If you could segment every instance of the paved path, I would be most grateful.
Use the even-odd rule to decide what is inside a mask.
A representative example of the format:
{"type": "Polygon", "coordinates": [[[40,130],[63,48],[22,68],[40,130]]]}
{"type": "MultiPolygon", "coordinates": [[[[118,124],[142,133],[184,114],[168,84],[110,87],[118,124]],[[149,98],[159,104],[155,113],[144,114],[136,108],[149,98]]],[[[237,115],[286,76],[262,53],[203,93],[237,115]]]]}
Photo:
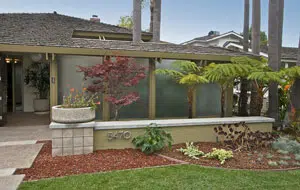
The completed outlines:
{"type": "Polygon", "coordinates": [[[25,175],[13,175],[16,169],[26,168],[30,168],[36,157],[44,144],[39,143],[37,144],[35,143],[39,140],[51,140],[51,131],[48,125],[38,125],[34,126],[16,126],[0,127],[0,190],[16,190],[22,181],[25,175]]]}

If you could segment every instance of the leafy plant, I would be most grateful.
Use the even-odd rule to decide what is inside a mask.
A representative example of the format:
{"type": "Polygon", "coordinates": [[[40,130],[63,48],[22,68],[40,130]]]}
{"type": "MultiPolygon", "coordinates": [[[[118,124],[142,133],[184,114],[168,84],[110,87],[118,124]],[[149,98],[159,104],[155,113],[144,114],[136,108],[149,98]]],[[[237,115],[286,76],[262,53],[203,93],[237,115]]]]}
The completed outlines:
{"type": "Polygon", "coordinates": [[[281,157],[280,158],[280,159],[285,160],[291,160],[291,157],[289,156],[283,156],[281,157]]]}
{"type": "Polygon", "coordinates": [[[295,155],[295,160],[300,161],[300,154],[295,154],[294,157],[295,155]]]}
{"type": "Polygon", "coordinates": [[[300,166],[300,162],[293,162],[293,165],[296,166],[300,166]]]}
{"type": "Polygon", "coordinates": [[[204,155],[204,152],[200,151],[197,146],[194,145],[193,142],[186,142],[186,148],[182,148],[178,149],[177,150],[183,153],[189,157],[195,159],[200,159],[197,157],[202,156],[204,155]]]}
{"type": "Polygon", "coordinates": [[[278,150],[277,152],[284,155],[289,154],[289,152],[287,151],[282,150],[278,150]]]}
{"type": "Polygon", "coordinates": [[[274,166],[278,166],[277,162],[275,161],[268,161],[268,165],[271,166],[276,167],[274,166]]]}
{"type": "Polygon", "coordinates": [[[38,91],[36,92],[40,99],[47,99],[48,97],[50,86],[50,80],[49,82],[50,75],[49,64],[45,63],[33,62],[25,71],[25,78],[24,80],[25,84],[30,86],[31,87],[36,89],[38,91]]]}
{"type": "Polygon", "coordinates": [[[63,108],[78,108],[91,107],[93,110],[97,108],[97,105],[100,105],[100,101],[96,101],[100,98],[95,94],[91,95],[90,96],[86,90],[86,88],[83,88],[81,92],[72,88],[71,87],[69,94],[69,95],[63,97],[63,104],[60,106],[63,108]]]}
{"type": "Polygon", "coordinates": [[[214,158],[219,160],[221,164],[224,164],[226,160],[231,158],[233,157],[233,153],[232,151],[228,151],[224,149],[218,149],[214,148],[213,147],[212,152],[210,152],[204,155],[204,157],[209,158],[214,158]]]}
{"type": "Polygon", "coordinates": [[[157,75],[158,74],[165,75],[172,78],[175,82],[182,85],[187,87],[187,94],[188,104],[189,118],[193,117],[192,113],[192,109],[194,92],[199,84],[208,83],[209,81],[203,76],[204,70],[203,68],[199,66],[195,63],[190,61],[173,61],[172,65],[174,69],[158,69],[155,71],[157,75]]]}
{"type": "Polygon", "coordinates": [[[266,155],[266,158],[270,159],[273,158],[273,155],[269,153],[266,155]]]}
{"type": "Polygon", "coordinates": [[[88,67],[78,66],[79,69],[78,72],[84,72],[85,79],[90,78],[94,81],[92,84],[88,86],[87,90],[94,93],[99,92],[105,94],[106,96],[104,100],[111,103],[114,110],[115,118],[113,119],[118,120],[119,116],[119,110],[123,107],[131,104],[136,101],[140,98],[138,93],[134,91],[132,92],[134,86],[138,85],[140,81],[146,77],[145,71],[145,67],[143,67],[139,64],[136,64],[134,60],[124,57],[117,57],[114,59],[106,59],[103,64],[98,64],[88,67]]]}
{"type": "Polygon", "coordinates": [[[285,166],[289,165],[289,163],[283,160],[281,160],[277,163],[280,165],[285,165],[285,166]]]}
{"type": "Polygon", "coordinates": [[[164,148],[167,144],[170,148],[173,140],[172,137],[170,133],[168,133],[160,128],[158,128],[157,124],[156,124],[153,123],[146,127],[145,132],[144,134],[133,138],[132,142],[136,148],[140,148],[139,149],[146,154],[151,154],[162,149],[163,148],[164,148]]]}
{"type": "Polygon", "coordinates": [[[224,124],[214,128],[214,130],[219,140],[223,143],[227,144],[231,149],[236,150],[241,150],[243,149],[250,150],[254,148],[265,147],[271,144],[278,136],[278,135],[268,132],[262,132],[258,131],[252,132],[249,127],[245,122],[239,122],[241,123],[229,124],[224,124]]]}
{"type": "Polygon", "coordinates": [[[295,140],[292,140],[288,138],[280,137],[276,142],[275,140],[272,144],[272,148],[276,150],[281,153],[287,153],[300,154],[300,143],[295,140]]]}

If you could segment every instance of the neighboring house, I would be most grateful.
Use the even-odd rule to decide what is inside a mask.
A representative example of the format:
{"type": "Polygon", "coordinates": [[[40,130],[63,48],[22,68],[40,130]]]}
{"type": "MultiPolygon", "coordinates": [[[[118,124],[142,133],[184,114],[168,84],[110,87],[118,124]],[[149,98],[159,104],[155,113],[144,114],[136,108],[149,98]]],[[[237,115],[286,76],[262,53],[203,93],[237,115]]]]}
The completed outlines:
{"type": "MultiPolygon", "coordinates": [[[[231,31],[221,34],[217,31],[210,31],[207,36],[198,37],[188,41],[182,43],[180,43],[184,45],[203,46],[217,46],[239,51],[243,51],[243,36],[233,31],[231,31]]],[[[296,64],[297,58],[298,48],[294,47],[282,47],[282,67],[287,67],[292,66],[296,64]]],[[[266,46],[262,46],[261,49],[260,55],[266,58],[268,57],[268,47],[266,46]]],[[[251,47],[247,50],[252,53],[252,51],[251,47]]]]}
{"type": "MultiPolygon", "coordinates": [[[[128,29],[101,22],[96,16],[88,20],[55,13],[12,13],[0,14],[0,69],[1,73],[0,90],[0,123],[6,120],[7,112],[33,112],[34,90],[24,84],[24,72],[27,67],[34,62],[44,62],[50,64],[50,93],[49,97],[51,106],[62,103],[63,96],[69,92],[68,87],[82,89],[83,82],[81,73],[76,72],[76,65],[87,66],[103,62],[104,56],[127,56],[136,58],[137,62],[144,65],[148,68],[149,58],[158,58],[163,59],[162,64],[156,64],[157,68],[169,68],[172,59],[203,61],[229,61],[232,56],[255,56],[250,54],[218,47],[195,47],[165,43],[151,43],[152,33],[142,32],[142,43],[132,43],[132,31],[128,29]]],[[[123,109],[121,115],[126,118],[183,117],[187,116],[186,92],[184,88],[176,86],[172,81],[168,81],[163,77],[157,77],[155,86],[149,85],[149,81],[155,80],[154,69],[149,69],[149,77],[137,87],[141,94],[140,101],[123,109]],[[156,101],[156,106],[148,106],[154,104],[156,101]]],[[[219,95],[219,88],[215,85],[206,85],[198,89],[197,104],[197,116],[218,116],[220,112],[219,95]],[[213,95],[207,95],[207,91],[213,92],[213,95]]],[[[97,114],[97,119],[109,120],[109,109],[103,106],[104,110],[100,110],[97,114]]],[[[228,112],[230,116],[230,108],[228,112]]]]}
{"type": "MultiPolygon", "coordinates": [[[[188,41],[182,43],[180,43],[184,45],[201,46],[217,46],[234,50],[243,52],[243,36],[233,31],[227,32],[223,34],[219,34],[221,33],[217,31],[210,31],[207,36],[198,37],[188,41]]],[[[294,47],[282,47],[282,52],[281,59],[282,67],[288,67],[293,66],[295,65],[297,60],[298,48],[294,47]]],[[[266,46],[261,46],[261,50],[260,55],[266,58],[268,58],[268,47],[266,46]]],[[[262,112],[264,113],[267,111],[268,107],[268,93],[266,93],[265,96],[264,104],[262,112]]],[[[234,93],[238,94],[239,92],[239,87],[234,88],[234,93]]],[[[252,51],[251,47],[247,50],[252,53],[252,51]]],[[[250,40],[249,43],[251,43],[250,40]]]]}

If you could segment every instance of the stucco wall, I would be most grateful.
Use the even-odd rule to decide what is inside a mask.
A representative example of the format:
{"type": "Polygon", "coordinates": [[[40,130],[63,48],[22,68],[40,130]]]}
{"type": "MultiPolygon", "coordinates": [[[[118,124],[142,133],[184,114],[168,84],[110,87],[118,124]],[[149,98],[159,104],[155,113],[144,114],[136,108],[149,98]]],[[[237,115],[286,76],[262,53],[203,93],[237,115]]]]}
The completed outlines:
{"type": "MultiPolygon", "coordinates": [[[[94,150],[107,149],[117,149],[130,148],[134,148],[132,142],[132,138],[141,135],[145,132],[145,128],[128,129],[124,129],[112,130],[94,130],[94,150]],[[121,131],[123,132],[128,131],[133,135],[130,139],[121,139],[119,138],[111,140],[108,140],[108,133],[112,132],[114,134],[121,131]]],[[[208,125],[206,126],[192,126],[170,127],[164,127],[163,129],[171,133],[174,141],[173,144],[183,143],[188,142],[216,142],[216,137],[213,128],[219,125],[208,125]]],[[[272,132],[272,123],[253,123],[248,125],[252,131],[258,130],[264,132],[272,132]]]]}

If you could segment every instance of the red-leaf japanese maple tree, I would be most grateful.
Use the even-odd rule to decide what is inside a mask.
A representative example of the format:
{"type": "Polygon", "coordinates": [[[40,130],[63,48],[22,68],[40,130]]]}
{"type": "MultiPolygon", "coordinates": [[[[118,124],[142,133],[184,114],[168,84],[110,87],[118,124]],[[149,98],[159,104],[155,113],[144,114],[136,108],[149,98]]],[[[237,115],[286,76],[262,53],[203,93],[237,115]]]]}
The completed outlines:
{"type": "Polygon", "coordinates": [[[82,66],[78,66],[79,72],[83,72],[85,79],[90,78],[94,81],[87,88],[87,90],[94,93],[101,93],[106,94],[105,101],[110,102],[113,106],[114,112],[115,114],[113,119],[118,120],[119,114],[119,110],[123,107],[131,104],[136,101],[140,98],[138,92],[133,91],[133,87],[139,84],[140,80],[144,79],[146,76],[145,71],[145,67],[135,63],[134,59],[125,57],[117,57],[114,59],[106,59],[103,64],[98,64],[91,66],[86,67],[82,66]]]}

